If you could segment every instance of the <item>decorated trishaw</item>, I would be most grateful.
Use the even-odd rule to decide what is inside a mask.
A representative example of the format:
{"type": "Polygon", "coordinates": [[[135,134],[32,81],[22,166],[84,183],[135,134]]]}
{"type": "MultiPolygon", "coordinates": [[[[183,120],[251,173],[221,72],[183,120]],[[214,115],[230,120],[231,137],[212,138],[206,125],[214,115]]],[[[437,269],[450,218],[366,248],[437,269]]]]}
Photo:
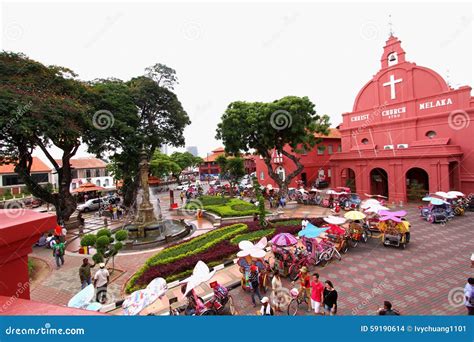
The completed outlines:
{"type": "Polygon", "coordinates": [[[469,202],[464,193],[457,191],[450,191],[446,193],[450,196],[455,196],[455,197],[452,201],[452,205],[455,215],[460,216],[464,215],[466,210],[468,209],[469,202]]]}
{"type": "Polygon", "coordinates": [[[185,315],[197,315],[197,316],[222,314],[227,304],[228,305],[230,314],[234,314],[233,298],[231,297],[227,288],[214,281],[209,284],[213,291],[213,295],[209,300],[205,301],[197,295],[196,288],[209,281],[214,277],[216,270],[211,271],[205,263],[199,260],[193,270],[193,274],[179,283],[182,284],[181,291],[187,302],[185,310],[185,315]]]}
{"type": "MultiPolygon", "coordinates": [[[[314,265],[318,265],[323,266],[328,262],[334,257],[341,261],[341,256],[335,245],[335,243],[328,239],[325,233],[330,227],[319,228],[308,222],[308,225],[298,233],[298,236],[302,238],[302,243],[306,250],[309,262],[314,265]]],[[[290,274],[290,279],[294,279],[291,276],[290,274]]],[[[295,279],[297,275],[296,272],[295,279]]]]}
{"type": "Polygon", "coordinates": [[[267,265],[264,259],[265,255],[266,255],[265,248],[268,242],[265,237],[255,244],[249,241],[243,241],[239,242],[239,246],[240,250],[237,254],[238,259],[237,264],[242,275],[241,281],[241,285],[244,290],[249,291],[251,290],[251,285],[249,281],[251,270],[252,267],[256,267],[259,277],[260,290],[265,292],[269,286],[270,282],[267,265]]]}
{"type": "Polygon", "coordinates": [[[334,216],[331,215],[322,219],[329,225],[320,228],[328,228],[326,231],[326,235],[329,240],[334,243],[335,246],[338,251],[343,254],[347,252],[349,246],[348,242],[349,236],[346,230],[342,225],[346,223],[346,219],[342,217],[334,216]]]}
{"type": "Polygon", "coordinates": [[[405,248],[410,240],[410,226],[409,222],[405,219],[406,211],[400,211],[393,212],[389,211],[380,211],[379,213],[380,217],[379,228],[382,234],[381,236],[382,242],[385,247],[392,246],[405,248]]]}
{"type": "Polygon", "coordinates": [[[364,220],[367,216],[365,214],[359,211],[350,211],[345,213],[344,218],[349,221],[348,233],[350,238],[349,241],[348,239],[350,247],[356,247],[359,242],[367,242],[370,234],[371,235],[370,231],[366,225],[364,225],[364,220]]]}
{"type": "Polygon", "coordinates": [[[385,205],[385,204],[389,197],[377,194],[370,194],[364,193],[364,195],[370,199],[377,200],[381,205],[385,205]]]}
{"type": "Polygon", "coordinates": [[[420,216],[424,218],[427,221],[431,223],[445,223],[452,218],[451,212],[447,208],[451,208],[450,204],[443,200],[439,198],[427,196],[421,200],[429,202],[427,206],[420,207],[420,216]]]}
{"type": "Polygon", "coordinates": [[[378,231],[379,217],[379,212],[383,210],[388,210],[389,208],[382,205],[378,200],[374,199],[368,199],[363,201],[360,207],[363,211],[366,217],[363,223],[363,227],[368,237],[371,237],[373,231],[378,231]]]}
{"type": "Polygon", "coordinates": [[[309,260],[308,255],[305,248],[297,247],[298,241],[292,234],[286,233],[279,233],[272,238],[271,242],[273,255],[274,255],[274,268],[279,271],[280,275],[285,277],[288,276],[293,280],[297,277],[299,269],[304,266],[309,266],[309,260]]]}

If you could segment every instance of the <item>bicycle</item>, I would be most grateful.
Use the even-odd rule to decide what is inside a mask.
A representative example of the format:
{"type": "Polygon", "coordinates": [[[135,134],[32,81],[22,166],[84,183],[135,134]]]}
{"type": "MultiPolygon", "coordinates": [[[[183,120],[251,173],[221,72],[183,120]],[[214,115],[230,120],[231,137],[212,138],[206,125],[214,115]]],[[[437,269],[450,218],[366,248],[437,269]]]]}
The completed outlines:
{"type": "Polygon", "coordinates": [[[302,303],[304,303],[306,307],[308,306],[308,302],[311,298],[307,298],[306,291],[304,289],[300,291],[296,288],[294,288],[290,290],[290,294],[292,298],[287,308],[287,314],[293,316],[295,316],[298,312],[299,308],[302,303]]]}

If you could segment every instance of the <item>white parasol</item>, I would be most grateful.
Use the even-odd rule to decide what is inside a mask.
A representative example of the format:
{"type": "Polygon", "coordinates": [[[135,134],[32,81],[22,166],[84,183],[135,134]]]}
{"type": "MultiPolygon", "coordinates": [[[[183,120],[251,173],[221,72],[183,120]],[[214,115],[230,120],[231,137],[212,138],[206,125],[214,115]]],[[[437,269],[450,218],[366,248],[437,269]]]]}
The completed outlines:
{"type": "Polygon", "coordinates": [[[185,296],[191,291],[198,286],[203,283],[210,280],[214,275],[216,270],[210,271],[209,267],[202,261],[198,261],[193,270],[193,274],[179,283],[187,283],[186,290],[183,296],[185,296]]]}
{"type": "Polygon", "coordinates": [[[367,213],[377,213],[382,210],[389,210],[389,208],[381,205],[379,204],[375,204],[373,205],[368,207],[363,210],[367,213]]]}
{"type": "Polygon", "coordinates": [[[252,242],[246,240],[239,242],[239,248],[242,250],[237,253],[238,258],[239,257],[243,257],[250,256],[253,258],[263,258],[266,254],[265,250],[264,249],[266,246],[268,242],[266,237],[263,237],[259,242],[254,245],[252,242]]]}
{"type": "Polygon", "coordinates": [[[465,195],[465,194],[459,191],[450,191],[446,193],[449,195],[450,195],[458,197],[464,197],[465,195]]]}
{"type": "Polygon", "coordinates": [[[342,217],[334,216],[330,215],[327,217],[323,218],[324,221],[330,224],[338,225],[343,224],[346,222],[346,219],[342,217]]]}
{"type": "Polygon", "coordinates": [[[365,209],[375,205],[381,205],[379,201],[376,199],[374,199],[370,198],[372,199],[367,199],[363,201],[360,207],[363,209],[365,209]]]}
{"type": "Polygon", "coordinates": [[[122,307],[124,310],[124,315],[131,315],[129,316],[137,315],[145,308],[152,304],[158,299],[165,295],[168,288],[165,279],[161,278],[156,278],[151,281],[145,289],[139,290],[132,293],[128,298],[123,301],[122,307]]]}
{"type": "Polygon", "coordinates": [[[93,299],[95,295],[95,290],[93,284],[90,284],[80,291],[70,299],[67,306],[69,307],[76,308],[86,308],[90,303],[93,299]]]}

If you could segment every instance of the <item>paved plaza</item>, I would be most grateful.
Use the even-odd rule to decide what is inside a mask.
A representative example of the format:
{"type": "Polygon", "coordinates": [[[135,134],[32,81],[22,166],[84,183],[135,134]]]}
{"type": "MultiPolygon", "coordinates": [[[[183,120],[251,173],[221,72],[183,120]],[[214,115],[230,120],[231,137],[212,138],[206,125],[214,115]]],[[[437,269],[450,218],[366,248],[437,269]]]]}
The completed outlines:
{"type": "MultiPolygon", "coordinates": [[[[339,294],[338,315],[372,315],[385,300],[390,300],[396,308],[406,315],[452,315],[465,314],[465,309],[460,300],[460,294],[467,277],[474,275],[470,264],[474,235],[474,229],[471,212],[463,217],[457,217],[445,225],[431,224],[421,219],[416,206],[408,206],[408,217],[412,225],[412,240],[405,250],[383,246],[379,238],[373,238],[366,244],[361,243],[356,248],[350,249],[341,261],[334,261],[325,267],[315,267],[310,270],[319,273],[322,280],[331,280],[339,294]]],[[[84,256],[73,251],[69,246],[65,264],[60,270],[56,269],[51,251],[43,248],[35,248],[32,256],[47,262],[47,275],[33,283],[31,294],[33,300],[61,305],[66,305],[70,298],[81,289],[77,271],[84,256]]],[[[161,249],[123,253],[115,258],[115,269],[109,289],[109,303],[124,298],[123,288],[127,281],[144,263],[151,256],[161,249]]],[[[239,315],[254,315],[256,310],[251,303],[250,294],[237,287],[231,291],[239,315]]],[[[329,214],[329,210],[320,207],[299,205],[294,209],[285,209],[283,217],[322,216],[329,214]]],[[[239,281],[240,274],[236,265],[217,271],[216,279],[227,286],[234,285],[239,281]]],[[[191,219],[198,226],[193,236],[209,231],[212,227],[209,221],[191,219]]],[[[78,238],[72,233],[67,236],[72,241],[70,246],[78,246],[78,238]]],[[[212,290],[206,285],[198,289],[199,295],[204,295],[212,290]]],[[[168,297],[179,296],[179,288],[169,289],[168,297]]],[[[93,214],[85,219],[91,223],[88,229],[94,231],[94,218],[93,214]]],[[[173,212],[163,209],[165,217],[175,217],[173,212]]],[[[284,279],[284,287],[291,288],[289,281],[284,279]]],[[[167,195],[162,195],[162,204],[167,200],[167,195]]],[[[300,314],[307,314],[303,307],[300,314]]]]}

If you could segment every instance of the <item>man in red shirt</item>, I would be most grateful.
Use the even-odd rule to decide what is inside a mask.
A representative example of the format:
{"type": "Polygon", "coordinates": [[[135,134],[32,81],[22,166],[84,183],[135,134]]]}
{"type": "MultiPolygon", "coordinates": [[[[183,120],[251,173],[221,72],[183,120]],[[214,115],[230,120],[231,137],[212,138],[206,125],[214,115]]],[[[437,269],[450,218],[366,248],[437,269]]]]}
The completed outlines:
{"type": "Polygon", "coordinates": [[[319,275],[318,273],[314,273],[312,277],[311,284],[311,305],[314,310],[315,314],[320,314],[320,308],[323,304],[323,295],[324,287],[323,283],[319,280],[319,275]]]}

